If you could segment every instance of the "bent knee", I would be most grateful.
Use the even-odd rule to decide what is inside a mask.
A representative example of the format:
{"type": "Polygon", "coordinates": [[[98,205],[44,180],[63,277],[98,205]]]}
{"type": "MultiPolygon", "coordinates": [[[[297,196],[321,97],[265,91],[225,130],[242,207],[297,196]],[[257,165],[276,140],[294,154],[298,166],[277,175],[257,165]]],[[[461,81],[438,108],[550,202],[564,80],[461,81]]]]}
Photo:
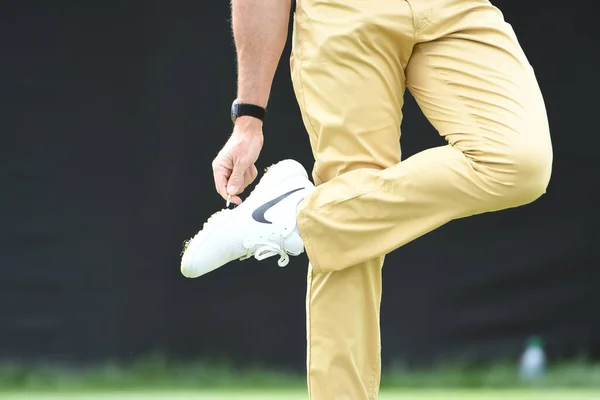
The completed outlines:
{"type": "Polygon", "coordinates": [[[500,208],[514,207],[531,203],[546,193],[551,175],[553,158],[551,144],[530,142],[517,140],[502,151],[502,157],[503,161],[491,163],[487,161],[480,163],[483,167],[481,172],[486,171],[488,180],[492,182],[500,208]]]}
{"type": "Polygon", "coordinates": [[[552,166],[552,156],[550,152],[540,148],[533,148],[525,154],[519,154],[519,158],[515,158],[515,178],[513,183],[513,187],[516,205],[526,204],[532,202],[545,194],[550,181],[552,166]]]}

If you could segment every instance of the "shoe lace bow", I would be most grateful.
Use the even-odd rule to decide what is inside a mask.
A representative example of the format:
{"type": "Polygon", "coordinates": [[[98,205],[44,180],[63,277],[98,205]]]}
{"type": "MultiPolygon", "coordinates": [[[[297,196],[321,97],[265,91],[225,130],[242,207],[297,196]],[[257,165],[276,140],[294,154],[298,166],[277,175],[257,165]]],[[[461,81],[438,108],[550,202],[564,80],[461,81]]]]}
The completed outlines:
{"type": "Polygon", "coordinates": [[[289,262],[289,256],[282,246],[272,241],[264,239],[245,239],[243,242],[243,247],[247,249],[247,253],[239,259],[244,260],[254,256],[254,258],[260,261],[273,256],[279,255],[278,265],[281,267],[285,267],[289,262]]]}

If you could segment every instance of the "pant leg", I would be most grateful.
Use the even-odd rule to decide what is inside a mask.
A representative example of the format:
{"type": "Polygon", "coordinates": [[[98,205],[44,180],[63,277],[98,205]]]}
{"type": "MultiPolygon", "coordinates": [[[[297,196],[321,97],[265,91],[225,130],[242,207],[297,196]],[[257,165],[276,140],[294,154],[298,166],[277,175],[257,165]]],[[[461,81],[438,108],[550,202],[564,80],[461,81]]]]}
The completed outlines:
{"type": "Polygon", "coordinates": [[[337,271],[391,251],[454,219],[518,206],[532,202],[545,192],[551,175],[552,149],[544,102],[534,74],[509,24],[504,21],[501,13],[486,0],[410,0],[416,22],[415,45],[406,70],[407,85],[426,116],[447,141],[448,145],[423,151],[389,168],[382,170],[362,168],[340,175],[320,186],[301,205],[298,216],[299,231],[304,240],[307,253],[315,272],[337,271]]]}
{"type": "Polygon", "coordinates": [[[310,400],[368,400],[377,399],[380,381],[381,362],[380,325],[381,273],[383,256],[340,271],[315,274],[309,265],[307,285],[307,377],[310,400]]]}
{"type": "MultiPolygon", "coordinates": [[[[296,8],[291,68],[294,87],[315,158],[313,177],[317,186],[350,172],[362,169],[379,171],[397,164],[400,160],[399,142],[402,100],[405,86],[404,72],[412,47],[412,19],[408,3],[385,0],[299,0],[296,8]]],[[[317,274],[309,267],[307,295],[307,363],[310,400],[364,400],[377,398],[380,379],[380,340],[379,321],[382,256],[377,254],[341,271],[317,274]]],[[[338,255],[344,263],[344,253],[338,255]]]]}

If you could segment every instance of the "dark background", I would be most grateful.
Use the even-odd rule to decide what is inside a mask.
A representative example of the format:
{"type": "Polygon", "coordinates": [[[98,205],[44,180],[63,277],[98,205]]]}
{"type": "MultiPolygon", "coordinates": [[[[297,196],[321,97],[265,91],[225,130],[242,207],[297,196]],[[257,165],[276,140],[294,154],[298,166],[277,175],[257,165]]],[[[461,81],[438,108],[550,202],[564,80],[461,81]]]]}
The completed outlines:
{"type": "MultiPolygon", "coordinates": [[[[179,274],[179,255],[183,240],[195,234],[207,217],[224,205],[213,189],[210,163],[230,133],[229,107],[235,95],[235,53],[230,33],[228,1],[5,1],[0,8],[0,360],[95,362],[115,357],[126,360],[153,352],[192,358],[228,357],[240,364],[260,363],[304,369],[305,340],[304,299],[307,258],[294,258],[287,268],[279,269],[273,260],[236,262],[199,279],[187,280],[179,274]]],[[[555,150],[554,174],[547,194],[535,203],[518,209],[455,221],[391,254],[386,261],[382,320],[384,363],[401,360],[416,364],[451,358],[483,360],[515,356],[531,333],[543,335],[551,358],[571,357],[583,353],[600,358],[600,261],[597,201],[600,168],[598,162],[598,35],[593,1],[560,2],[496,0],[508,21],[512,24],[535,69],[546,98],[555,150]]],[[[311,169],[311,153],[290,84],[287,47],[276,78],[265,131],[266,143],[257,166],[261,169],[283,158],[295,158],[311,169]]],[[[403,157],[441,142],[408,94],[403,131],[403,157]]]]}

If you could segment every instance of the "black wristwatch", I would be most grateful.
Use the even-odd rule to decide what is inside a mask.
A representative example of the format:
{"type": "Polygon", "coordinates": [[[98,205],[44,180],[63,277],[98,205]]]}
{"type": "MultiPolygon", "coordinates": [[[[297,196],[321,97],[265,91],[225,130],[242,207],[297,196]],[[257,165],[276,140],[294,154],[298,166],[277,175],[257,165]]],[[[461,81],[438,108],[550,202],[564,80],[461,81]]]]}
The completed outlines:
{"type": "Polygon", "coordinates": [[[263,121],[266,113],[266,109],[260,106],[252,104],[247,103],[243,103],[237,100],[235,100],[232,105],[231,112],[231,118],[233,123],[235,123],[236,119],[241,116],[250,116],[258,119],[263,121]]]}

